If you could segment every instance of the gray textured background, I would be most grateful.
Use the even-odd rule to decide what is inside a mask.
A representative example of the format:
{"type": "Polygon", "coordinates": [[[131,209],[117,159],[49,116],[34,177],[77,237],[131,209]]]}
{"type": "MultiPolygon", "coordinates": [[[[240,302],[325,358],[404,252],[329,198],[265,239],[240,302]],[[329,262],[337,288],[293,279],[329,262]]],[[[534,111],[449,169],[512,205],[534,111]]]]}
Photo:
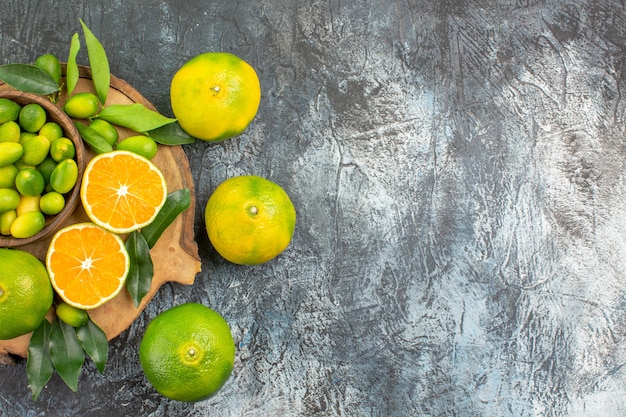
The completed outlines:
{"type": "Polygon", "coordinates": [[[46,51],[66,58],[71,34],[80,30],[78,18],[82,18],[107,48],[113,74],[127,81],[169,116],[169,80],[178,67],[190,57],[208,50],[232,51],[254,65],[260,76],[263,94],[259,115],[241,137],[219,144],[196,143],[187,147],[198,197],[196,229],[203,269],[192,287],[167,285],[129,330],[113,341],[105,376],[88,364],[75,395],[55,375],[36,403],[30,399],[23,361],[14,366],[0,366],[0,416],[27,416],[626,416],[626,297],[626,220],[625,71],[626,7],[622,1],[515,0],[295,1],[290,0],[150,1],[0,0],[0,63],[32,61],[46,51]],[[140,369],[136,350],[148,320],[167,308],[190,300],[203,302],[222,313],[229,322],[238,346],[234,373],[218,396],[195,405],[165,400],[148,385],[140,369]],[[294,241],[285,253],[265,266],[243,267],[224,262],[208,244],[201,214],[210,192],[225,178],[248,173],[264,176],[284,186],[294,201],[299,216],[294,241]]]}

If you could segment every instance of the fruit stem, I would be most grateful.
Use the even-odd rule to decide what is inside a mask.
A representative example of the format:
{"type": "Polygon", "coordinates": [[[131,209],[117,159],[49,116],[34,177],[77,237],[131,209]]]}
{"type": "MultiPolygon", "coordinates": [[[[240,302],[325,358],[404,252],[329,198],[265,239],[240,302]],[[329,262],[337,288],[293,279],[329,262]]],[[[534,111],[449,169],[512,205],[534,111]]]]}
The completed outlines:
{"type": "Polygon", "coordinates": [[[256,206],[252,206],[250,209],[250,212],[255,215],[256,214],[258,213],[258,208],[256,206]]]}

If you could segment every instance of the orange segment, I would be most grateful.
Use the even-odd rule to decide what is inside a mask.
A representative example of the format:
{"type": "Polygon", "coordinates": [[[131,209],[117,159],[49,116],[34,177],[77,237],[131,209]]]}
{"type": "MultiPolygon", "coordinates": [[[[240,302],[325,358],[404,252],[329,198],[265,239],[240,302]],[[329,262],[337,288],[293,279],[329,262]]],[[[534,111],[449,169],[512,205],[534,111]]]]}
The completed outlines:
{"type": "Polygon", "coordinates": [[[165,202],[167,195],[167,187],[162,173],[150,160],[129,151],[119,150],[111,152],[100,154],[93,158],[86,167],[81,187],[81,199],[88,217],[96,224],[115,233],[127,233],[141,228],[152,222],[165,202]]]}
{"type": "Polygon", "coordinates": [[[46,258],[46,264],[52,285],[61,298],[68,304],[81,309],[91,309],[99,306],[115,297],[123,289],[129,269],[129,257],[123,242],[119,236],[92,223],[81,223],[68,226],[58,231],[51,240],[46,258]]]}

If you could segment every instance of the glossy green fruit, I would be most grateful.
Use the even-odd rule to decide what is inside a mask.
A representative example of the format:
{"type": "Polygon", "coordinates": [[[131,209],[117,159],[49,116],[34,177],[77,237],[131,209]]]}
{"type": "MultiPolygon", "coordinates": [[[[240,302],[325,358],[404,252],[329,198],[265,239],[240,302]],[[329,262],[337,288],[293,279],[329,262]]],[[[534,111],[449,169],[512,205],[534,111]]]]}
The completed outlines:
{"type": "Polygon", "coordinates": [[[11,235],[16,238],[26,238],[34,236],[42,230],[45,226],[45,218],[42,212],[36,211],[31,211],[17,216],[11,226],[11,235]]]}
{"type": "Polygon", "coordinates": [[[32,133],[37,132],[43,127],[47,120],[47,114],[44,108],[40,105],[36,103],[30,103],[23,106],[19,114],[18,120],[21,128],[27,132],[31,132],[32,133]]]}
{"type": "Polygon", "coordinates": [[[15,102],[7,98],[0,98],[0,123],[4,123],[8,121],[17,121],[22,106],[15,102]]]}
{"type": "Polygon", "coordinates": [[[87,119],[96,115],[99,109],[99,99],[95,94],[88,92],[82,92],[74,95],[69,98],[62,109],[71,117],[79,119],[87,119]]]}
{"type": "Polygon", "coordinates": [[[130,151],[142,156],[148,159],[152,159],[156,154],[158,150],[156,142],[151,138],[147,136],[143,135],[135,135],[124,139],[117,144],[116,149],[130,151]]]}
{"type": "Polygon", "coordinates": [[[50,178],[50,184],[53,190],[58,192],[64,194],[72,190],[78,179],[78,168],[76,162],[72,159],[66,159],[61,161],[53,171],[50,178]]]}
{"type": "Polygon", "coordinates": [[[21,130],[19,125],[14,121],[8,121],[0,125],[0,142],[19,142],[21,130]]]}

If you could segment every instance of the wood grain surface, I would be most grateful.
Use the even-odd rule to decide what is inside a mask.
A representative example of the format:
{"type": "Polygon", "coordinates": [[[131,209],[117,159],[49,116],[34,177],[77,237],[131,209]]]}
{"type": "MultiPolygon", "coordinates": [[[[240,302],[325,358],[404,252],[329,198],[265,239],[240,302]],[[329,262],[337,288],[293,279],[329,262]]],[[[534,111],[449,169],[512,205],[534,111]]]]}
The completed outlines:
{"type": "MultiPolygon", "coordinates": [[[[135,306],[128,292],[124,290],[114,299],[95,309],[89,311],[90,318],[104,330],[110,340],[128,328],[163,284],[170,282],[188,285],[193,284],[196,274],[200,271],[201,267],[193,230],[194,224],[195,198],[193,183],[187,158],[180,146],[159,146],[158,151],[152,162],[162,171],[169,192],[188,187],[192,195],[192,206],[174,221],[166,230],[150,252],[155,267],[151,287],[139,306],[135,306]]],[[[135,89],[126,82],[113,75],[106,105],[141,103],[154,111],[155,107],[135,89]]],[[[0,342],[0,356],[10,354],[26,357],[30,333],[17,338],[0,342]]],[[[32,243],[19,246],[14,249],[29,251],[43,261],[52,235],[32,243]]],[[[80,77],[75,89],[75,93],[87,91],[95,92],[88,67],[80,68],[80,77]]],[[[90,221],[83,209],[82,205],[78,204],[73,214],[61,224],[59,228],[69,224],[90,221]]],[[[121,140],[136,133],[120,127],[118,131],[121,140]]],[[[56,104],[61,108],[67,98],[65,90],[56,104]]],[[[86,161],[95,155],[86,145],[86,161]]],[[[11,88],[5,84],[0,84],[0,89],[11,88]]],[[[0,358],[0,362],[8,362],[7,358],[0,358]]],[[[54,312],[52,307],[49,317],[53,317],[54,312]]]]}

